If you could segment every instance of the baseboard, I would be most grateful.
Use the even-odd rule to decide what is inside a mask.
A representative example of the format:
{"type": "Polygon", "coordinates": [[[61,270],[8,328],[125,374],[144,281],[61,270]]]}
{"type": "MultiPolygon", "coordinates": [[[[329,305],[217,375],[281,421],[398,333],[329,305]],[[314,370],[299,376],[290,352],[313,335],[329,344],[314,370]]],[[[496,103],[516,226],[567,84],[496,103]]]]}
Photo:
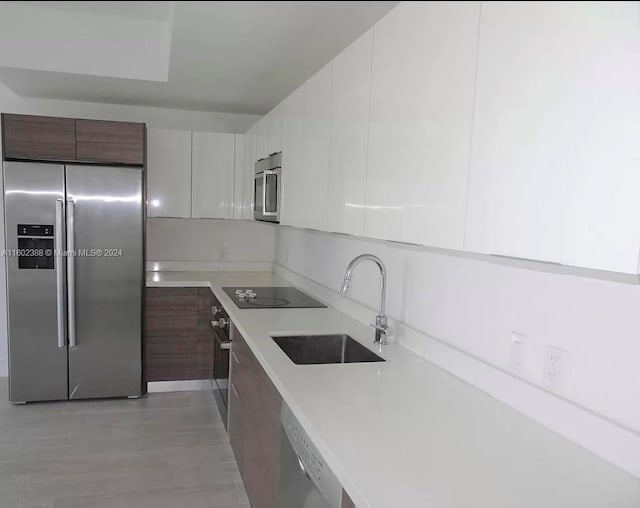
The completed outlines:
{"type": "Polygon", "coordinates": [[[202,379],[198,380],[189,380],[167,381],[163,381],[147,382],[147,393],[153,393],[171,392],[182,391],[208,391],[212,390],[212,380],[208,379],[202,379]]]}
{"type": "MultiPolygon", "coordinates": [[[[147,383],[147,393],[157,393],[183,391],[208,391],[212,390],[212,380],[208,379],[203,379],[199,380],[160,381],[152,382],[147,383]]],[[[4,359],[4,365],[0,364],[0,378],[8,378],[7,361],[4,359]]]]}
{"type": "Polygon", "coordinates": [[[146,266],[146,271],[273,271],[273,261],[147,261],[146,266]]]}

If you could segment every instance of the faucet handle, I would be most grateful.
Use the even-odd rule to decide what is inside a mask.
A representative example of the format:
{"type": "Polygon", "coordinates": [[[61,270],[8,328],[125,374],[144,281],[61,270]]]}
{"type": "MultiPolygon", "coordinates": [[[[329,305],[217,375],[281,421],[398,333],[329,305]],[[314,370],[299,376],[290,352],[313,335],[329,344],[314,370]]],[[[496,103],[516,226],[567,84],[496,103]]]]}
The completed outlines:
{"type": "Polygon", "coordinates": [[[393,336],[394,332],[394,331],[393,327],[386,325],[377,325],[374,323],[370,323],[369,326],[374,329],[381,330],[379,331],[383,332],[389,337],[393,336]]]}
{"type": "Polygon", "coordinates": [[[375,338],[373,342],[377,345],[387,345],[389,341],[387,341],[389,329],[386,325],[377,325],[372,323],[369,326],[375,329],[375,338]]]}
{"type": "Polygon", "coordinates": [[[382,315],[378,315],[374,324],[368,325],[376,330],[376,337],[374,342],[384,345],[388,344],[387,337],[391,336],[392,329],[387,325],[387,320],[386,316],[382,315]]]}
{"type": "Polygon", "coordinates": [[[375,324],[371,325],[375,328],[381,331],[386,331],[388,328],[387,321],[387,317],[384,315],[377,315],[375,320],[375,324]]]}

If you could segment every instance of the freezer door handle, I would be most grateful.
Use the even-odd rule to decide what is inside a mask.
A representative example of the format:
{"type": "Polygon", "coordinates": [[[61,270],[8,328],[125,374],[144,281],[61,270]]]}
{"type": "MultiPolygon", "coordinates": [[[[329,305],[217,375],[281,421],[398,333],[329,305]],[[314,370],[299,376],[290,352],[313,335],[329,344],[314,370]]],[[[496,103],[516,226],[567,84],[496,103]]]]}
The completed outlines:
{"type": "Polygon", "coordinates": [[[57,333],[58,347],[63,349],[66,345],[65,326],[64,277],[65,268],[63,263],[64,235],[64,202],[62,198],[58,198],[56,202],[55,227],[54,233],[55,237],[54,249],[55,247],[54,259],[56,270],[56,299],[57,321],[57,333]]]}
{"type": "Polygon", "coordinates": [[[68,330],[69,347],[77,347],[75,323],[75,242],[74,233],[75,235],[74,221],[75,203],[73,199],[67,199],[67,277],[67,296],[68,330]]]}

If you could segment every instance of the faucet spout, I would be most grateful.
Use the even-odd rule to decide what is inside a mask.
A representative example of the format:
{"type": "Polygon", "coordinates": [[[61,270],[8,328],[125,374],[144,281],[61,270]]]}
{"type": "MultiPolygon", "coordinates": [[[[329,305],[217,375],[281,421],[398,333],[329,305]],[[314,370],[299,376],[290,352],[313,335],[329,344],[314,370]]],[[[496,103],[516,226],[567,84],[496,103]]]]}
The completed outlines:
{"type": "Polygon", "coordinates": [[[374,262],[379,269],[380,273],[380,286],[379,311],[375,322],[372,326],[376,329],[374,343],[387,344],[387,318],[385,313],[386,303],[386,278],[387,274],[385,265],[380,258],[372,254],[362,254],[351,260],[347,267],[340,293],[341,296],[345,296],[350,286],[354,270],[357,265],[366,260],[374,262]]]}

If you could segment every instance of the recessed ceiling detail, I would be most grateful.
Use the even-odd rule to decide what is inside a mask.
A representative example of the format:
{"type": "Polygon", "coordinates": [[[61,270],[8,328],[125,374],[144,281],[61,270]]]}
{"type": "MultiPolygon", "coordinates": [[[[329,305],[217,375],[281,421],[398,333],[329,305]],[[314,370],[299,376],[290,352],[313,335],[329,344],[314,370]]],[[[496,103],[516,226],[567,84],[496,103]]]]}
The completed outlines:
{"type": "Polygon", "coordinates": [[[24,96],[178,108],[195,110],[262,114],[267,112],[393,8],[398,2],[315,2],[311,1],[275,2],[227,2],[187,1],[183,2],[0,2],[0,49],[0,73],[0,81],[17,94],[24,96]]]}
{"type": "Polygon", "coordinates": [[[0,67],[126,79],[167,81],[169,72],[169,61],[171,45],[171,20],[154,20],[89,13],[76,10],[58,9],[28,5],[15,2],[0,2],[0,49],[0,67]]]}

